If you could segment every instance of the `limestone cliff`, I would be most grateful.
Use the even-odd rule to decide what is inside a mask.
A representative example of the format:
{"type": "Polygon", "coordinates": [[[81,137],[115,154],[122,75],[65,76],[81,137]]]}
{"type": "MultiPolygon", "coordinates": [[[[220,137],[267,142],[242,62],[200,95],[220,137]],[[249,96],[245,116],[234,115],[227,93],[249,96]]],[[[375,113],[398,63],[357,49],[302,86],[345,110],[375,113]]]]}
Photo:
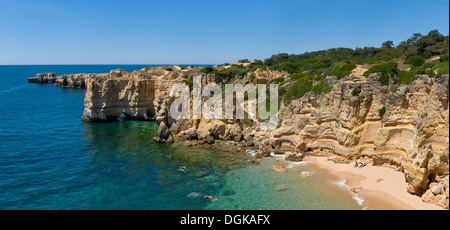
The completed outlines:
{"type": "MultiPolygon", "coordinates": [[[[155,120],[159,123],[158,134],[155,140],[163,142],[172,142],[172,136],[201,143],[214,143],[214,139],[231,140],[244,143],[248,147],[259,149],[266,155],[271,152],[296,156],[291,159],[302,159],[302,155],[324,153],[334,156],[337,161],[350,161],[363,158],[371,161],[376,165],[384,165],[403,172],[408,183],[408,192],[422,196],[424,201],[435,203],[448,208],[449,107],[449,75],[444,75],[437,79],[419,74],[410,85],[398,85],[391,81],[389,85],[383,85],[377,81],[379,74],[373,74],[368,77],[345,77],[339,80],[335,77],[326,77],[326,83],[333,88],[331,92],[319,94],[309,92],[299,99],[282,102],[279,114],[280,124],[278,128],[270,132],[258,130],[258,121],[240,120],[174,120],[169,117],[168,104],[174,99],[169,97],[169,91],[171,86],[184,80],[192,81],[194,75],[203,75],[203,84],[216,81],[214,75],[205,75],[197,68],[167,70],[163,67],[155,67],[150,70],[143,70],[127,73],[123,71],[105,76],[87,76],[85,82],[86,88],[85,107],[82,119],[86,121],[114,121],[123,113],[128,119],[143,120],[155,120]]],[[[272,78],[289,76],[287,74],[263,72],[259,69],[255,75],[272,78]]],[[[248,82],[248,76],[235,81],[248,82]]]]}
{"type": "Polygon", "coordinates": [[[66,74],[58,76],[55,81],[55,85],[60,87],[71,88],[86,88],[86,80],[87,78],[100,77],[98,78],[104,77],[108,77],[108,74],[104,73],[105,74],[87,74],[81,73],[83,74],[66,74]]]}
{"type": "MultiPolygon", "coordinates": [[[[430,181],[438,181],[448,175],[449,133],[449,103],[448,74],[438,79],[430,78],[426,75],[418,75],[416,80],[410,85],[402,85],[397,88],[390,86],[384,86],[376,81],[376,75],[368,79],[362,77],[355,82],[345,78],[334,83],[332,91],[326,94],[307,93],[303,98],[283,104],[280,111],[280,116],[283,120],[279,129],[273,131],[268,144],[275,147],[283,145],[296,151],[301,152],[309,149],[318,152],[328,151],[332,153],[343,160],[353,160],[361,158],[370,158],[375,165],[384,165],[391,166],[403,172],[408,183],[408,192],[419,195],[423,194],[429,187],[430,181]],[[380,112],[384,107],[385,113],[380,112]]],[[[440,205],[448,208],[448,195],[440,205]]]]}
{"type": "Polygon", "coordinates": [[[195,69],[190,69],[175,71],[168,71],[161,67],[156,67],[147,71],[141,70],[128,73],[122,70],[121,71],[113,70],[108,76],[90,76],[85,78],[85,82],[87,91],[85,98],[85,107],[82,120],[98,122],[116,121],[121,114],[125,115],[125,119],[142,120],[155,120],[158,110],[158,101],[162,99],[164,100],[169,98],[169,92],[172,85],[176,83],[182,83],[182,80],[192,80],[192,76],[202,73],[195,69]]]}

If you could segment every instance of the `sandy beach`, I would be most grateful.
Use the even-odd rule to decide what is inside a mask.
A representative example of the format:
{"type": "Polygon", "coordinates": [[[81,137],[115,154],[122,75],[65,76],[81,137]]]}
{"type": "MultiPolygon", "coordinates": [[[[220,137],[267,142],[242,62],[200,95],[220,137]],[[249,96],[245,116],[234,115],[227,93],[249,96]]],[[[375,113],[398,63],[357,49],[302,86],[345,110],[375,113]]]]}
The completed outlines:
{"type": "Polygon", "coordinates": [[[340,164],[328,161],[328,157],[306,156],[303,161],[311,161],[321,168],[327,170],[331,173],[345,179],[345,183],[352,188],[361,188],[357,194],[360,198],[364,199],[363,206],[370,210],[445,210],[442,208],[433,204],[423,202],[419,196],[412,195],[407,192],[407,184],[405,181],[404,174],[387,167],[368,165],[362,168],[355,168],[353,164],[340,164]]]}

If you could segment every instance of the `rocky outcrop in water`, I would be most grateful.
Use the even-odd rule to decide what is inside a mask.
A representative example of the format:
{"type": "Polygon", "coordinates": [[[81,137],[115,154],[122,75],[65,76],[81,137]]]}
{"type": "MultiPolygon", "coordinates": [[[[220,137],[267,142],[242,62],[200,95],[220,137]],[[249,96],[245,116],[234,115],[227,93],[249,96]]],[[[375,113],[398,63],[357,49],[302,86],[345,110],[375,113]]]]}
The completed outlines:
{"type": "Polygon", "coordinates": [[[59,76],[55,76],[55,73],[39,73],[33,78],[29,78],[28,81],[29,83],[46,84],[54,84],[59,87],[70,88],[86,88],[86,78],[93,78],[97,77],[102,78],[106,78],[110,76],[109,74],[105,73],[91,73],[69,74],[64,74],[59,76]]]}
{"type": "Polygon", "coordinates": [[[28,78],[28,83],[46,84],[51,84],[55,83],[56,78],[55,73],[50,73],[50,72],[48,73],[39,73],[33,78],[28,78]]]}
{"type": "MultiPolygon", "coordinates": [[[[114,70],[107,76],[86,77],[86,85],[85,108],[83,113],[82,120],[97,122],[102,122],[115,121],[122,113],[126,119],[137,120],[155,120],[160,108],[156,107],[160,98],[169,100],[169,93],[171,86],[177,83],[183,83],[183,80],[192,80],[193,76],[202,74],[199,70],[190,68],[183,70],[168,71],[162,67],[155,67],[150,70],[141,70],[128,73],[122,70],[114,70]]],[[[166,124],[167,128],[173,125],[174,121],[169,119],[166,124]]]]}

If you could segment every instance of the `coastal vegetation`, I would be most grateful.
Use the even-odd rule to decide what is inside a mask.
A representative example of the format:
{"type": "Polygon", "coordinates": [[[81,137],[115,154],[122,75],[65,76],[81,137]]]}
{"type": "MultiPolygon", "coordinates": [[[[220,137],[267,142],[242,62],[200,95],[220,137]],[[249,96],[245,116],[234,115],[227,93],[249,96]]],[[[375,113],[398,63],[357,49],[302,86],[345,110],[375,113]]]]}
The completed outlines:
{"type": "Polygon", "coordinates": [[[251,80],[255,78],[254,72],[259,69],[263,71],[267,70],[285,72],[289,74],[288,78],[277,78],[272,80],[264,79],[258,79],[257,84],[266,84],[274,81],[281,85],[291,83],[289,88],[285,89],[281,95],[284,100],[301,98],[308,92],[313,92],[317,94],[331,92],[331,86],[324,80],[328,76],[334,76],[338,79],[348,76],[359,66],[368,66],[368,70],[362,74],[367,77],[374,73],[379,73],[378,81],[383,85],[396,84],[410,84],[418,74],[426,74],[432,77],[438,77],[449,73],[449,36],[444,36],[437,30],[433,30],[426,34],[414,33],[411,37],[395,46],[394,42],[389,40],[382,43],[381,47],[345,48],[335,48],[299,54],[280,53],[263,60],[255,60],[241,59],[238,63],[218,65],[219,68],[205,67],[201,72],[218,75],[219,80],[228,81],[237,77],[252,76],[251,80]]]}

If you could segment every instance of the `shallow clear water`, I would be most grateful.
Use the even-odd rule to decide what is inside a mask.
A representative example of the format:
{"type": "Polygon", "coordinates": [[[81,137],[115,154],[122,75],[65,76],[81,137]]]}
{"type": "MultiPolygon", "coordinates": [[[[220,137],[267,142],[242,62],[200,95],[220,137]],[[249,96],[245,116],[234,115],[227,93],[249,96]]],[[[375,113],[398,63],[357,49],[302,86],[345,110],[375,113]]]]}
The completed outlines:
{"type": "Polygon", "coordinates": [[[101,124],[86,123],[81,121],[85,91],[81,89],[65,89],[49,85],[28,84],[26,79],[40,72],[55,72],[56,74],[109,72],[110,69],[121,67],[128,71],[146,67],[142,65],[79,65],[65,66],[0,66],[0,109],[1,113],[0,132],[0,209],[178,209],[361,209],[347,191],[331,184],[329,176],[310,165],[304,164],[289,168],[286,173],[275,172],[269,167],[275,159],[271,158],[263,159],[260,165],[252,165],[248,163],[248,156],[232,153],[219,148],[211,149],[196,147],[187,148],[177,144],[169,145],[156,143],[152,140],[157,128],[155,123],[130,121],[101,124]],[[197,196],[204,194],[222,198],[214,203],[197,196]],[[301,177],[301,171],[315,172],[310,177],[301,177]],[[187,173],[176,170],[183,165],[188,167],[187,173]],[[288,186],[284,191],[277,191],[281,185],[288,186]]]}

